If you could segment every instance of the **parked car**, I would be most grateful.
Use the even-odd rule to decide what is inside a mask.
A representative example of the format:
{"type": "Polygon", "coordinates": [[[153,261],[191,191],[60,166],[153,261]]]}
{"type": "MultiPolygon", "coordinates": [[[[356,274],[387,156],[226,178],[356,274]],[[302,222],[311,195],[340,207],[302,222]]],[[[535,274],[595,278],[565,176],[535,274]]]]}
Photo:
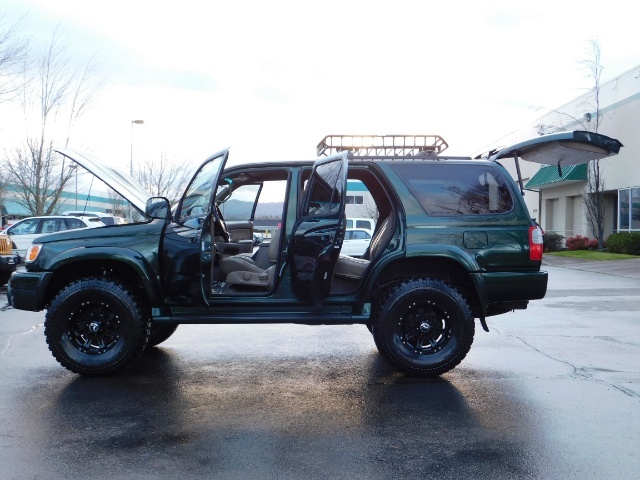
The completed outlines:
{"type": "MultiPolygon", "coordinates": [[[[455,368],[470,350],[475,332],[475,318],[488,332],[487,317],[527,308],[529,302],[546,296],[547,272],[541,270],[543,234],[524,204],[522,178],[516,183],[502,164],[521,159],[559,166],[574,165],[618,154],[622,143],[598,133],[579,131],[545,135],[491,153],[484,159],[442,155],[446,143],[440,136],[375,136],[353,144],[353,136],[327,136],[317,146],[317,161],[259,162],[225,168],[229,149],[213,155],[200,165],[172,215],[168,199],[150,196],[144,189],[96,158],[67,148],[56,150],[93,173],[130,202],[146,221],[115,227],[69,231],[37,238],[29,249],[26,270],[13,273],[6,294],[13,308],[34,311],[47,309],[43,332],[52,355],[65,368],[84,375],[103,375],[123,369],[145,350],[168,339],[180,324],[301,323],[315,325],[362,324],[368,328],[381,355],[392,366],[409,375],[436,376],[455,368]],[[347,179],[362,181],[379,213],[368,252],[360,259],[341,255],[345,237],[347,179]],[[261,194],[275,182],[283,190],[284,202],[268,248],[258,248],[256,257],[232,238],[251,239],[257,207],[270,200],[261,194]],[[250,201],[249,218],[224,218],[221,207],[240,201],[250,201]]],[[[255,358],[250,337],[239,343],[235,335],[230,339],[239,353],[255,358]]],[[[303,341],[298,354],[305,354],[303,341]]]]}
{"type": "Polygon", "coordinates": [[[345,255],[355,257],[362,257],[369,247],[372,235],[366,229],[352,229],[346,228],[345,235],[341,251],[340,250],[341,255],[345,255]]]}
{"type": "Polygon", "coordinates": [[[13,252],[11,239],[6,235],[0,233],[0,286],[6,285],[10,278],[12,273],[16,270],[16,266],[18,262],[18,258],[17,253],[13,252]]]}
{"type": "Polygon", "coordinates": [[[20,220],[5,230],[4,233],[8,235],[13,243],[13,247],[19,256],[22,262],[25,258],[27,250],[34,240],[44,235],[68,230],[89,228],[102,227],[106,225],[97,217],[85,217],[81,218],[66,216],[41,216],[37,217],[31,217],[20,220]]]}
{"type": "Polygon", "coordinates": [[[67,211],[62,214],[63,216],[86,217],[96,217],[100,219],[105,225],[110,225],[125,224],[124,218],[101,212],[85,211],[67,211]]]}
{"type": "Polygon", "coordinates": [[[373,235],[375,224],[375,220],[368,218],[347,218],[346,225],[346,229],[352,229],[354,228],[366,230],[370,235],[373,235]]]}

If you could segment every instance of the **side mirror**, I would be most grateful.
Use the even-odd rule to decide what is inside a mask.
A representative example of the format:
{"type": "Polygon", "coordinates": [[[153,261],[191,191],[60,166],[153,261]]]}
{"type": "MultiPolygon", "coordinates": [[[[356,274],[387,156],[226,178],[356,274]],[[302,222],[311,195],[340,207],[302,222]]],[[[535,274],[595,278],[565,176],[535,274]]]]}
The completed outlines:
{"type": "Polygon", "coordinates": [[[146,204],[145,213],[148,218],[155,219],[162,219],[166,220],[171,218],[171,213],[169,201],[164,197],[153,197],[148,200],[146,204]]]}

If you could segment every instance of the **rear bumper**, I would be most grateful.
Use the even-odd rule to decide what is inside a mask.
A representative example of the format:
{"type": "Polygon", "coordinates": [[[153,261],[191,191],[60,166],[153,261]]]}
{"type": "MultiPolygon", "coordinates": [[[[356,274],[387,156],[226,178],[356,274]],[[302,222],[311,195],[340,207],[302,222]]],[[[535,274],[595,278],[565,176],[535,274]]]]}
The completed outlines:
{"type": "Polygon", "coordinates": [[[536,271],[532,272],[503,272],[483,273],[482,275],[486,296],[487,304],[505,302],[512,302],[534,300],[544,298],[547,290],[548,275],[546,271],[536,271]]]}
{"type": "Polygon", "coordinates": [[[17,309],[32,311],[39,311],[44,309],[44,301],[46,289],[52,274],[51,272],[18,272],[13,274],[7,288],[7,296],[9,305],[17,309]]]}

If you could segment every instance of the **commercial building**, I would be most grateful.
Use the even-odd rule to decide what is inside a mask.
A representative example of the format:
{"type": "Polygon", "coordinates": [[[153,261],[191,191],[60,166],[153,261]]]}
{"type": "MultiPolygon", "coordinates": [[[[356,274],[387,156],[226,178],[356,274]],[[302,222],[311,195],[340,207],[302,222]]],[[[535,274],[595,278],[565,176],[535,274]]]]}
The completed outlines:
{"type": "MultiPolygon", "coordinates": [[[[637,133],[640,117],[640,65],[602,84],[598,95],[590,91],[551,111],[525,127],[503,137],[492,144],[490,149],[511,145],[535,136],[570,130],[586,130],[596,132],[618,139],[624,146],[617,156],[600,160],[605,206],[604,238],[614,232],[631,231],[640,231],[640,139],[637,133]]],[[[537,219],[545,231],[553,231],[566,238],[578,235],[594,238],[583,197],[589,192],[587,165],[563,168],[560,173],[557,167],[549,166],[540,168],[539,164],[521,161],[520,166],[525,188],[525,200],[533,217],[537,219]]],[[[511,161],[503,164],[516,177],[516,170],[511,161]]]]}

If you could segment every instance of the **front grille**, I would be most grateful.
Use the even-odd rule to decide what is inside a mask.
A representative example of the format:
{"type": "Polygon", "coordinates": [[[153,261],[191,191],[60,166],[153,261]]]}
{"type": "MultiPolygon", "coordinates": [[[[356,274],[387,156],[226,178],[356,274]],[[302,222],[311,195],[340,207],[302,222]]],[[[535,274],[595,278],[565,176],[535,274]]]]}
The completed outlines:
{"type": "Polygon", "coordinates": [[[4,255],[8,255],[12,253],[12,243],[9,237],[4,235],[3,235],[1,236],[0,237],[0,254],[4,255]]]}

